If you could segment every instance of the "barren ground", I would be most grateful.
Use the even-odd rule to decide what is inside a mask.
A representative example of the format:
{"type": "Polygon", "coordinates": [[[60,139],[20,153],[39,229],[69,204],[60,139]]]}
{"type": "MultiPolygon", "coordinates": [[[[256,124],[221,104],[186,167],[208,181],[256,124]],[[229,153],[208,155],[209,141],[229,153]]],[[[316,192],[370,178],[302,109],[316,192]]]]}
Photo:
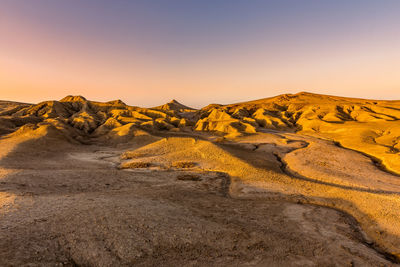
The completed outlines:
{"type": "Polygon", "coordinates": [[[122,170],[117,168],[120,160],[119,155],[127,149],[119,147],[80,146],[70,145],[56,149],[43,147],[38,153],[38,143],[28,141],[20,144],[1,160],[2,167],[11,173],[2,176],[0,187],[5,199],[11,199],[1,208],[0,231],[0,266],[116,266],[195,265],[229,266],[233,265],[328,266],[372,266],[393,264],[384,255],[368,244],[357,223],[351,216],[329,208],[258,198],[243,199],[231,197],[229,193],[230,177],[226,173],[206,170],[146,169],[122,170]]]}

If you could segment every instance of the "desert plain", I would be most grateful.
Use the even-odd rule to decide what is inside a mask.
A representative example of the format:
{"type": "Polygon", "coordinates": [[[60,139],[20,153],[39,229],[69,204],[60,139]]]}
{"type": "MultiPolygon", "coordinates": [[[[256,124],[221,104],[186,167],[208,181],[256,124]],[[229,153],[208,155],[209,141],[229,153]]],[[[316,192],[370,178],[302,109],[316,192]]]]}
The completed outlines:
{"type": "Polygon", "coordinates": [[[105,102],[90,101],[81,96],[68,96],[59,101],[46,101],[35,105],[0,100],[0,266],[396,266],[400,258],[400,101],[389,101],[347,98],[302,92],[229,105],[212,104],[200,109],[193,109],[174,100],[162,106],[147,108],[126,105],[120,100],[105,102]]]}

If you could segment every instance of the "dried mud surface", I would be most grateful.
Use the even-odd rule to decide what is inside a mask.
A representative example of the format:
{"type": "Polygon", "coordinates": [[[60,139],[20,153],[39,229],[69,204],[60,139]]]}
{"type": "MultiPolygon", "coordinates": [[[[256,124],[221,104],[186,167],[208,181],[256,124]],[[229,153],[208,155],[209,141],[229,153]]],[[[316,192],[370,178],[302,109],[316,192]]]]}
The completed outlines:
{"type": "Polygon", "coordinates": [[[189,265],[226,266],[236,265],[335,266],[354,265],[363,266],[392,265],[390,261],[367,244],[355,220],[346,214],[329,208],[278,201],[257,199],[236,199],[229,196],[229,176],[221,172],[194,170],[157,170],[135,169],[130,171],[117,169],[121,149],[92,146],[81,147],[75,146],[55,151],[42,149],[40,159],[32,160],[31,145],[36,151],[36,145],[24,143],[2,160],[2,167],[6,162],[13,172],[1,178],[0,187],[2,192],[13,198],[12,203],[2,207],[0,215],[0,265],[5,266],[163,266],[189,265]]]}

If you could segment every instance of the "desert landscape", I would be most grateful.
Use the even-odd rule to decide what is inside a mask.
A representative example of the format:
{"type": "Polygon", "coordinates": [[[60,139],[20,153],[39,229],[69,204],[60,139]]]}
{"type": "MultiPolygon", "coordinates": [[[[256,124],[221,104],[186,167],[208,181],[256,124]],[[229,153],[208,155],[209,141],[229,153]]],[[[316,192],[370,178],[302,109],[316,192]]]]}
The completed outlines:
{"type": "Polygon", "coordinates": [[[0,100],[0,266],[291,266],[397,266],[400,259],[400,102],[339,97],[302,92],[229,105],[211,104],[200,109],[191,108],[173,100],[165,105],[149,108],[130,106],[119,100],[104,102],[91,101],[81,96],[68,96],[58,101],[46,101],[35,105],[0,100]]]}

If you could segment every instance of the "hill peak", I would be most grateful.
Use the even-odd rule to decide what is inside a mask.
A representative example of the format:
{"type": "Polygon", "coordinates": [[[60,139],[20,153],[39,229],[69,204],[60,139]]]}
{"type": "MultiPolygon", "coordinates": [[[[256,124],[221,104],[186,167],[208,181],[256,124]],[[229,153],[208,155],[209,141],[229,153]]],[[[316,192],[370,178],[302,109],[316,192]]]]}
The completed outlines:
{"type": "Polygon", "coordinates": [[[79,95],[75,96],[71,95],[69,95],[60,100],[60,102],[85,102],[88,100],[84,97],[79,95]]]}
{"type": "Polygon", "coordinates": [[[176,104],[183,105],[175,99],[173,99],[169,102],[167,103],[170,104],[176,104]]]}
{"type": "Polygon", "coordinates": [[[108,101],[107,104],[118,105],[126,105],[122,100],[118,99],[116,100],[108,101]]]}
{"type": "Polygon", "coordinates": [[[195,109],[182,104],[175,99],[172,99],[171,101],[163,105],[156,107],[157,109],[168,110],[182,111],[189,110],[195,110],[195,109]]]}

